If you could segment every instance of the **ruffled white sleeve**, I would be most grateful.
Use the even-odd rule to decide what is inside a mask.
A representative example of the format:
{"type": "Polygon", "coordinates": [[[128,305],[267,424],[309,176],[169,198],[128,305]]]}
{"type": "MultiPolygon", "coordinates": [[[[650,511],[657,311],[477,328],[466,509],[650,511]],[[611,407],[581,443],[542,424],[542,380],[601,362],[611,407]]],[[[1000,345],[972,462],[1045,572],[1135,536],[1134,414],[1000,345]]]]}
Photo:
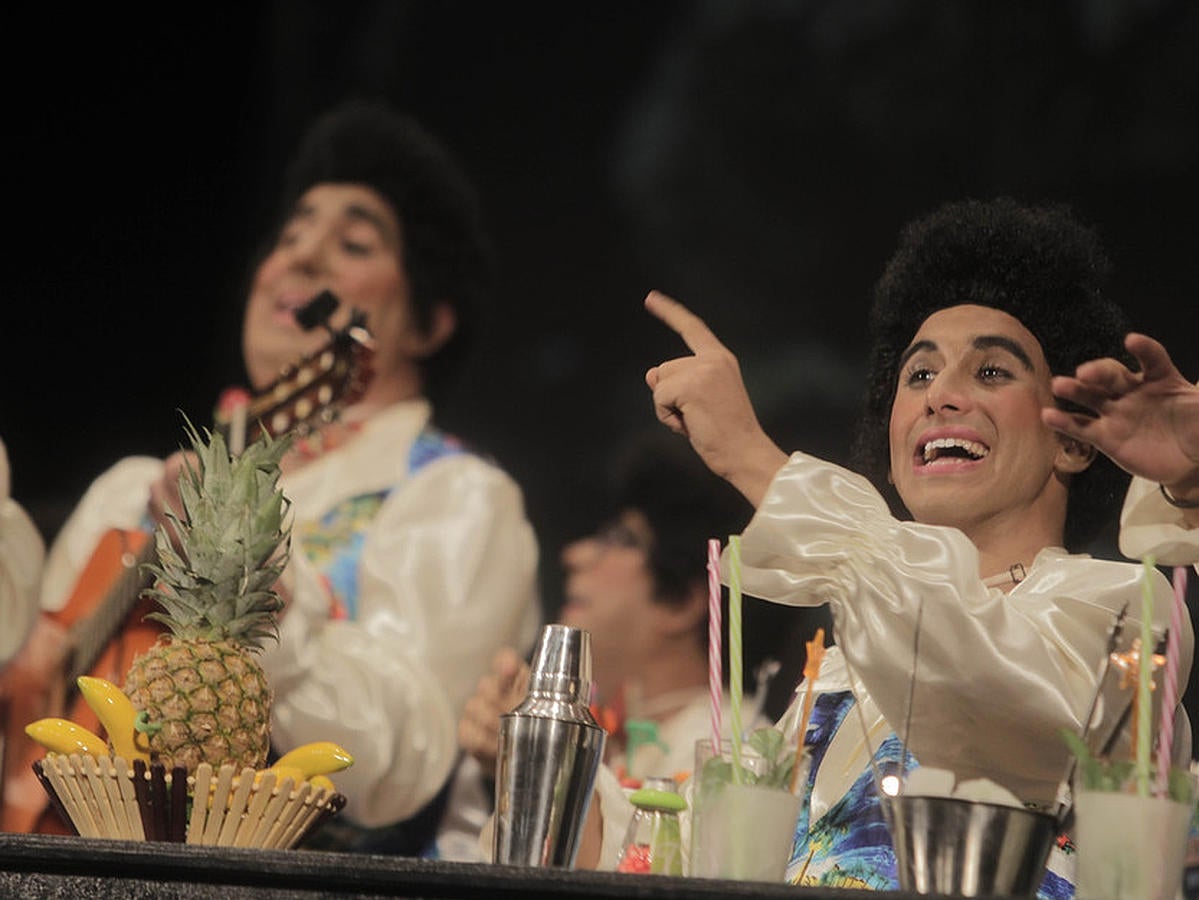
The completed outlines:
{"type": "Polygon", "coordinates": [[[9,462],[4,444],[0,441],[0,664],[8,661],[21,646],[38,611],[38,592],[44,557],[44,546],[40,533],[24,509],[10,497],[9,462]]]}
{"type": "Polygon", "coordinates": [[[1194,564],[1199,570],[1199,528],[1189,528],[1180,510],[1167,504],[1156,483],[1137,477],[1132,479],[1121,514],[1119,541],[1121,552],[1130,558],[1141,559],[1152,553],[1158,564],[1176,566],[1194,564]]]}
{"type": "MultiPolygon", "coordinates": [[[[778,474],[742,539],[742,582],[745,593],[789,605],[831,605],[837,641],[858,684],[864,686],[898,734],[907,720],[918,617],[921,622],[916,683],[910,706],[909,744],[920,763],[954,769],[960,778],[988,777],[1007,787],[1027,802],[1051,803],[1068,755],[1059,729],[1077,730],[1092,697],[1114,614],[1128,604],[1125,644],[1139,631],[1143,568],[1128,563],[1101,561],[1055,549],[1042,550],[1024,580],[1007,594],[980,581],[977,549],[959,530],[897,521],[865,478],[813,457],[796,453],[778,474]]],[[[1158,635],[1169,620],[1170,585],[1157,570],[1149,572],[1158,635]]],[[[1181,684],[1189,671],[1194,640],[1188,624],[1183,639],[1181,684]]],[[[1104,727],[1113,724],[1120,701],[1111,696],[1104,727]]]]}
{"type": "Polygon", "coordinates": [[[471,455],[457,455],[431,463],[390,495],[370,527],[359,563],[359,607],[357,620],[329,620],[328,595],[299,550],[293,550],[294,597],[281,625],[278,646],[269,647],[263,658],[275,692],[272,740],[281,751],[315,740],[332,740],[347,748],[356,761],[335,780],[348,801],[344,816],[368,828],[393,823],[413,815],[434,797],[450,774],[457,753],[456,726],[465,703],[500,646],[531,647],[540,618],[536,587],[537,548],[518,487],[502,471],[471,455]]]}

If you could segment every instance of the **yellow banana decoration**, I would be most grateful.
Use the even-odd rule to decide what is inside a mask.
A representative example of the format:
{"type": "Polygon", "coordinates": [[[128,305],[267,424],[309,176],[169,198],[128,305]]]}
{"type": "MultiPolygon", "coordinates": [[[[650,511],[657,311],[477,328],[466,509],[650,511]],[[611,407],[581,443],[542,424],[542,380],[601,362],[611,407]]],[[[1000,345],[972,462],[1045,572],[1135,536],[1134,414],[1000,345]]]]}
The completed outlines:
{"type": "Polygon", "coordinates": [[[309,783],[316,789],[324,789],[334,793],[336,789],[332,780],[323,774],[317,774],[308,779],[309,783]]]}
{"type": "Polygon", "coordinates": [[[108,756],[107,743],[90,731],[68,720],[57,718],[43,718],[27,725],[25,731],[29,737],[50,751],[63,754],[79,753],[99,757],[108,756]]]}
{"type": "Polygon", "coordinates": [[[77,682],[83,698],[102,724],[116,756],[120,756],[130,763],[137,759],[149,762],[150,758],[146,736],[136,730],[134,726],[137,713],[131,701],[119,687],[106,679],[92,676],[79,676],[77,682]],[[138,745],[139,736],[144,746],[138,745]]]}
{"type": "Polygon", "coordinates": [[[302,745],[286,753],[270,768],[275,769],[287,767],[294,767],[300,771],[305,779],[309,779],[316,775],[324,775],[345,769],[353,763],[353,758],[345,749],[333,742],[327,741],[319,741],[302,745]]]}
{"type": "Polygon", "coordinates": [[[293,788],[298,788],[306,779],[302,772],[297,768],[293,766],[282,766],[276,765],[264,770],[258,771],[255,775],[254,782],[256,786],[260,783],[263,776],[270,772],[276,776],[275,786],[280,786],[286,777],[291,779],[293,788]]]}

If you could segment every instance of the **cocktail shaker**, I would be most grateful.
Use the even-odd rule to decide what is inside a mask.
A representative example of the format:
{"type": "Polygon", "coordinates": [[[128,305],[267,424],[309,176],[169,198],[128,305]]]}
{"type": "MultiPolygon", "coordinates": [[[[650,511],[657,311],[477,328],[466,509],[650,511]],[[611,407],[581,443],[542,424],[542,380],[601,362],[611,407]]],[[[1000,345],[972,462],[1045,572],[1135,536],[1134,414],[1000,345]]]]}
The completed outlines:
{"type": "Polygon", "coordinates": [[[533,656],[527,697],[516,709],[500,718],[493,846],[495,862],[512,865],[573,867],[607,735],[589,711],[591,680],[590,634],[583,630],[555,624],[545,626],[533,656]]]}

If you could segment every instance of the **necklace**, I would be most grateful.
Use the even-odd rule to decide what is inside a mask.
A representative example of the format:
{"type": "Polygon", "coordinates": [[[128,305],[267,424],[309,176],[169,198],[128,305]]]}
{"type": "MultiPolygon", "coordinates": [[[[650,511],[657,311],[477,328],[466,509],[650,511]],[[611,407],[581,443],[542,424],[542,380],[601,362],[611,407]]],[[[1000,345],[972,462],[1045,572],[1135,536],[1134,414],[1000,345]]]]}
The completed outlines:
{"type": "Polygon", "coordinates": [[[362,429],[363,421],[334,422],[297,438],[290,451],[298,461],[307,462],[317,458],[324,454],[345,444],[362,429]]]}
{"type": "Polygon", "coordinates": [[[1009,584],[1013,585],[1018,584],[1026,578],[1026,571],[1024,567],[1021,563],[1015,563],[1006,570],[996,575],[983,579],[983,584],[988,587],[997,586],[1003,586],[1009,584]]]}

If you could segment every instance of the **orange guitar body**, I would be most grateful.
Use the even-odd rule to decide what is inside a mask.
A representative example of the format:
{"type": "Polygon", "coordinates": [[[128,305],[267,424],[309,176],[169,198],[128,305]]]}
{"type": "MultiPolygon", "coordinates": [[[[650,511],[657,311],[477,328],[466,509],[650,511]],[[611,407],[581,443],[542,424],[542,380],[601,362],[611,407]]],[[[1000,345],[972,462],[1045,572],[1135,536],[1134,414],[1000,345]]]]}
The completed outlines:
{"type": "MultiPolygon", "coordinates": [[[[105,737],[103,730],[94,714],[73,687],[69,659],[50,677],[50,683],[34,683],[31,673],[15,671],[12,665],[0,675],[1,692],[7,699],[4,721],[3,805],[0,809],[0,831],[66,834],[72,833],[49,806],[47,794],[32,770],[32,763],[42,758],[46,750],[25,734],[24,726],[43,717],[63,717],[105,737]]],[[[63,610],[42,615],[83,639],[91,628],[106,628],[113,637],[100,648],[93,664],[84,673],[122,684],[132,660],[155,642],[163,627],[143,618],[153,607],[152,601],[141,599],[116,622],[95,621],[113,586],[127,573],[150,538],[144,532],[111,530],[104,535],[81,574],[63,610]]]]}

